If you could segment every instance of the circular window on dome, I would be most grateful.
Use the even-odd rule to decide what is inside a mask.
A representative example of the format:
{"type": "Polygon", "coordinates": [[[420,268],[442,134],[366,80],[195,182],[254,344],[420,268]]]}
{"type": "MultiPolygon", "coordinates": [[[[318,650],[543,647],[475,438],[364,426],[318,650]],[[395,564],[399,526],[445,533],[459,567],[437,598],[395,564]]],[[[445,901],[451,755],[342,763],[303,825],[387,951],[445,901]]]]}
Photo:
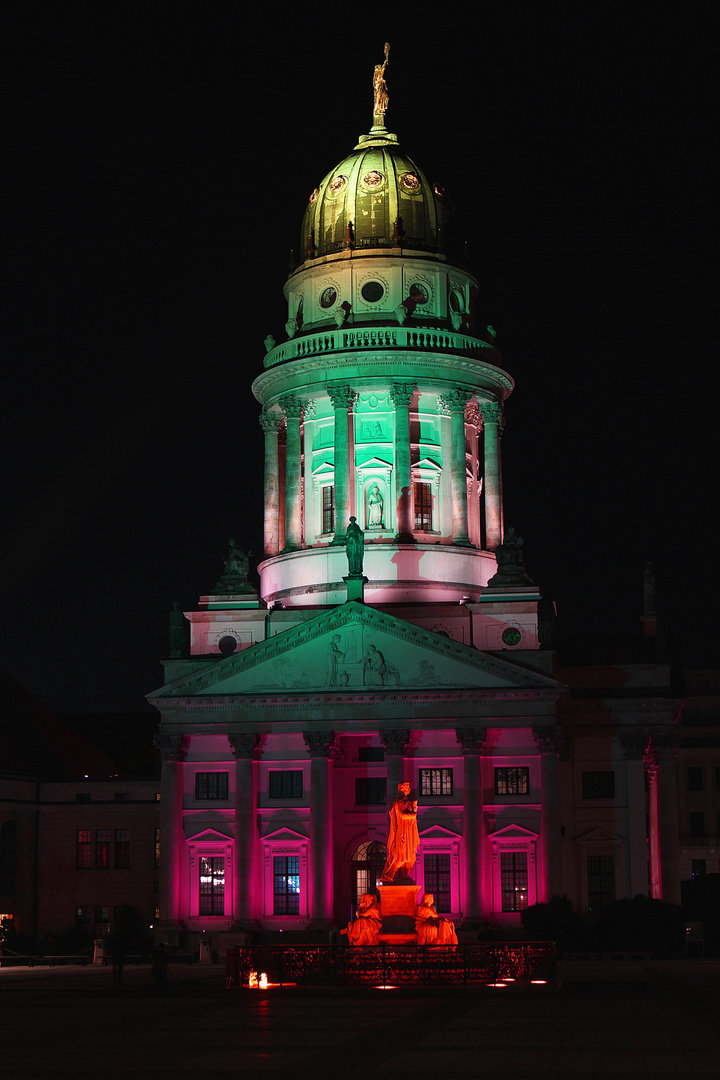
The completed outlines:
{"type": "Polygon", "coordinates": [[[374,190],[378,188],[382,185],[384,177],[381,173],[375,170],[371,170],[363,176],[362,181],[363,185],[370,190],[374,190]]]}
{"type": "Polygon", "coordinates": [[[237,639],[231,635],[224,635],[218,643],[218,650],[224,655],[229,655],[233,653],[237,650],[238,644],[237,639]]]}
{"type": "Polygon", "coordinates": [[[433,186],[433,190],[435,194],[442,198],[446,198],[446,193],[444,187],[434,182],[433,186]]]}
{"type": "Polygon", "coordinates": [[[327,309],[333,306],[337,299],[337,291],[333,286],[329,286],[322,291],[320,298],[320,304],[322,308],[327,309]]]}
{"type": "Polygon", "coordinates": [[[410,299],[417,305],[424,305],[428,303],[429,299],[429,295],[428,290],[424,284],[416,283],[411,285],[409,292],[410,299]]]}
{"type": "Polygon", "coordinates": [[[377,281],[369,281],[362,285],[361,294],[364,300],[370,303],[375,303],[382,299],[385,291],[383,285],[377,281]]]}
{"type": "Polygon", "coordinates": [[[449,295],[449,305],[452,311],[456,313],[462,313],[462,299],[459,293],[452,289],[449,295]]]}
{"type": "Polygon", "coordinates": [[[309,198],[310,205],[311,204],[312,204],[317,200],[319,193],[318,189],[316,187],[311,194],[309,198]]]}
{"type": "Polygon", "coordinates": [[[341,175],[337,175],[330,182],[328,187],[329,193],[333,196],[340,194],[346,185],[346,178],[341,175]]]}
{"type": "Polygon", "coordinates": [[[410,193],[414,193],[420,190],[420,181],[418,176],[413,173],[406,173],[401,178],[401,183],[403,188],[410,193]]]}
{"type": "Polygon", "coordinates": [[[504,644],[508,646],[516,646],[521,640],[521,632],[515,627],[508,627],[503,632],[501,636],[504,644]]]}

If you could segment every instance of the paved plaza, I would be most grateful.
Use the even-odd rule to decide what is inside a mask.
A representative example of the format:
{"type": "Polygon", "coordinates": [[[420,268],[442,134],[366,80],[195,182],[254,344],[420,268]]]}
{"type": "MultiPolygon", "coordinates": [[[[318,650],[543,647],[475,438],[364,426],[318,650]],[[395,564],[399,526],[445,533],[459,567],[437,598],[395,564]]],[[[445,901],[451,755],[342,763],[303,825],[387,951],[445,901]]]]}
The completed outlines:
{"type": "Polygon", "coordinates": [[[476,1074],[486,1079],[523,1080],[530,1078],[662,1077],[672,1080],[720,1076],[720,960],[563,962],[560,989],[502,988],[310,989],[226,990],[222,967],[173,967],[166,987],[156,988],[148,966],[126,968],[122,985],[113,985],[111,968],[0,968],[1,1075],[10,1079],[90,1080],[171,1078],[287,1077],[296,1080],[336,1077],[348,1080],[404,1074],[411,1080],[476,1074]]]}

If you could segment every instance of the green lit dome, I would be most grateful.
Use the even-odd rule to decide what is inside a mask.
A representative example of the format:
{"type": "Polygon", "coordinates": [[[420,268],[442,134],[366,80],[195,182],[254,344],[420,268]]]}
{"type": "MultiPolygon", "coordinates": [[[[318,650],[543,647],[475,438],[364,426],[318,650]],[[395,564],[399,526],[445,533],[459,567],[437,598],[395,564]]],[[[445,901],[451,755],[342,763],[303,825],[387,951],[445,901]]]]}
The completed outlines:
{"type": "Polygon", "coordinates": [[[331,170],[311,195],[304,215],[300,249],[305,260],[328,256],[350,247],[356,249],[411,249],[463,260],[463,254],[457,236],[455,210],[443,187],[430,181],[414,161],[399,149],[396,136],[381,128],[374,128],[369,135],[362,136],[353,153],[331,170]]]}

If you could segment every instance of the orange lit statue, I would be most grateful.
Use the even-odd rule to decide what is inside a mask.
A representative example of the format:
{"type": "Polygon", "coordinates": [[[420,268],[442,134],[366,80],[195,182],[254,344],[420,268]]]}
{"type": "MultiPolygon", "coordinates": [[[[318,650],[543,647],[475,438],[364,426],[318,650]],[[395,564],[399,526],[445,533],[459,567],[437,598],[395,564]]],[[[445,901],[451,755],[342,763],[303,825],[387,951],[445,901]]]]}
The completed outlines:
{"type": "Polygon", "coordinates": [[[382,875],[382,880],[388,883],[398,880],[407,880],[416,860],[416,853],[419,842],[419,835],[417,825],[417,800],[410,800],[410,784],[406,781],[398,784],[398,793],[389,812],[390,824],[387,846],[387,859],[382,875]]]}
{"type": "Polygon", "coordinates": [[[362,894],[359,905],[356,911],[356,919],[340,932],[348,935],[348,944],[355,946],[378,944],[378,936],[382,923],[381,911],[375,896],[371,894],[362,894]]]}
{"type": "Polygon", "coordinates": [[[457,945],[458,941],[454,923],[438,915],[434,903],[434,896],[430,893],[425,893],[416,912],[416,922],[417,940],[419,945],[441,946],[446,945],[457,945]]]}

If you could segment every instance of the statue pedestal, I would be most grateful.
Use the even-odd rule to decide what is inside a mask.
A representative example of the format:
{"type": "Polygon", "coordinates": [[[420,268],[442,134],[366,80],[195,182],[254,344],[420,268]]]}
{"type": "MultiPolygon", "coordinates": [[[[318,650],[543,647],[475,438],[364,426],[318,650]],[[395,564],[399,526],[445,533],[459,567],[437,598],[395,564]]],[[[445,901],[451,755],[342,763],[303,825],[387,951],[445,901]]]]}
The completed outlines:
{"type": "Polygon", "coordinates": [[[368,578],[362,575],[354,575],[350,574],[343,579],[347,587],[347,600],[351,601],[355,600],[364,603],[364,585],[368,583],[368,578]]]}
{"type": "Polygon", "coordinates": [[[406,882],[402,884],[388,884],[378,883],[377,890],[380,896],[380,906],[383,919],[382,931],[379,936],[380,943],[396,945],[417,944],[415,917],[419,887],[413,882],[406,882]]]}

